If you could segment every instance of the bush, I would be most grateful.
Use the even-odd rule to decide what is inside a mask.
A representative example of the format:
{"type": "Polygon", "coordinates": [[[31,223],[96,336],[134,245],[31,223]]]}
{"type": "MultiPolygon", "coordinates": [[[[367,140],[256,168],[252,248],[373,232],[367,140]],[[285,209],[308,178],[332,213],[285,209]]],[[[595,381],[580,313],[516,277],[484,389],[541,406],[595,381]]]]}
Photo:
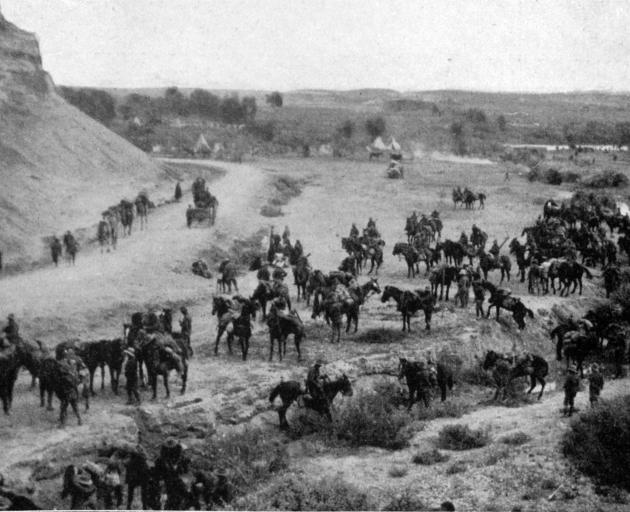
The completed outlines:
{"type": "Polygon", "coordinates": [[[391,449],[399,449],[407,446],[412,434],[409,428],[411,421],[410,415],[396,408],[386,397],[373,392],[358,394],[346,407],[341,410],[336,427],[338,437],[347,441],[354,446],[373,446],[391,449]]]}
{"type": "Polygon", "coordinates": [[[554,185],[560,185],[562,182],[562,176],[559,170],[552,168],[548,168],[544,173],[544,181],[549,184],[554,185]]]}
{"type": "Polygon", "coordinates": [[[434,449],[416,453],[413,457],[411,461],[415,464],[424,465],[431,465],[441,463],[449,460],[450,456],[446,454],[441,453],[438,449],[434,449]]]}
{"type": "Polygon", "coordinates": [[[348,139],[352,138],[353,135],[355,131],[355,123],[351,120],[347,120],[342,123],[342,124],[338,129],[338,133],[340,133],[344,138],[348,139]]]}
{"type": "Polygon", "coordinates": [[[260,429],[246,429],[242,433],[210,438],[206,444],[199,447],[191,448],[191,458],[196,469],[203,469],[204,465],[212,466],[213,462],[227,471],[232,486],[236,495],[243,495],[254,486],[271,478],[288,467],[288,455],[285,447],[279,440],[271,438],[268,434],[260,429]]]}
{"type": "Polygon", "coordinates": [[[291,474],[286,476],[281,480],[276,482],[260,493],[243,498],[236,503],[238,509],[246,510],[368,510],[374,507],[369,504],[366,494],[349,484],[338,478],[329,477],[316,481],[291,474]]]}
{"type": "Polygon", "coordinates": [[[468,467],[467,463],[463,461],[457,461],[447,468],[446,473],[447,475],[451,475],[461,473],[467,471],[468,467]]]}
{"type": "Polygon", "coordinates": [[[630,490],[630,472],[626,471],[630,463],[630,394],[600,404],[597,408],[584,412],[571,421],[569,429],[565,434],[561,445],[564,455],[568,457],[578,469],[596,480],[599,484],[610,485],[630,490]]]}
{"type": "Polygon", "coordinates": [[[580,174],[572,171],[566,171],[561,173],[562,182],[569,183],[575,183],[579,181],[580,179],[580,174]]]}
{"type": "Polygon", "coordinates": [[[388,472],[389,476],[393,478],[401,478],[407,475],[408,473],[408,469],[406,466],[402,465],[395,465],[391,467],[390,468],[388,472]]]}
{"type": "Polygon", "coordinates": [[[528,435],[521,431],[517,431],[517,432],[510,434],[504,436],[499,439],[500,442],[506,444],[516,446],[524,444],[530,441],[531,438],[528,435]]]}
{"type": "Polygon", "coordinates": [[[620,172],[616,172],[612,170],[604,170],[604,171],[590,177],[583,181],[584,185],[591,188],[610,188],[623,187],[627,186],[629,181],[626,175],[620,172]]]}
{"type": "Polygon", "coordinates": [[[381,510],[386,511],[413,511],[426,510],[426,505],[419,497],[408,490],[404,490],[403,493],[393,496],[390,500],[381,510]]]}
{"type": "Polygon", "coordinates": [[[269,217],[275,217],[282,216],[283,214],[281,207],[272,205],[263,205],[261,208],[260,213],[262,216],[269,217]]]}
{"type": "Polygon", "coordinates": [[[368,134],[373,138],[380,136],[385,132],[386,126],[385,121],[382,117],[378,116],[377,117],[373,117],[366,120],[365,127],[368,134]]]}
{"type": "Polygon", "coordinates": [[[443,449],[456,450],[466,450],[483,447],[490,442],[490,437],[487,431],[479,429],[473,431],[468,425],[454,424],[443,426],[439,433],[438,446],[443,449]]]}

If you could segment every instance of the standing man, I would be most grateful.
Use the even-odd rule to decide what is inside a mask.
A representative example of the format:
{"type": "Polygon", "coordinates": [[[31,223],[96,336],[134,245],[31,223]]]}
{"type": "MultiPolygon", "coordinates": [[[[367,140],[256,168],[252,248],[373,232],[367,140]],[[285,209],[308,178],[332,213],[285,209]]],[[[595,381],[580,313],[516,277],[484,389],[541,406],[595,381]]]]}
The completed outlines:
{"type": "Polygon", "coordinates": [[[180,323],[180,330],[185,343],[191,357],[193,354],[193,350],[191,344],[192,322],[191,318],[186,307],[182,306],[180,310],[183,316],[179,323],[180,323]]]}
{"type": "Polygon", "coordinates": [[[590,368],[589,383],[589,400],[592,408],[594,407],[598,401],[602,390],[604,386],[604,380],[603,376],[600,372],[599,366],[597,363],[593,363],[590,368]]]}
{"type": "Polygon", "coordinates": [[[483,287],[482,279],[475,279],[472,284],[474,296],[475,303],[476,317],[478,318],[484,318],[483,305],[485,298],[485,291],[483,287]]]}
{"type": "Polygon", "coordinates": [[[580,386],[580,382],[575,365],[571,365],[567,371],[567,374],[563,388],[564,388],[564,404],[563,415],[571,417],[574,411],[574,400],[580,386]]]}
{"type": "Polygon", "coordinates": [[[62,252],[62,247],[61,242],[55,234],[53,237],[50,247],[52,260],[55,266],[58,266],[58,262],[62,252]]]}
{"type": "Polygon", "coordinates": [[[13,313],[8,315],[7,321],[7,325],[4,327],[3,331],[6,338],[10,343],[15,344],[19,339],[19,327],[16,321],[13,313]]]}
{"type": "Polygon", "coordinates": [[[126,380],[126,388],[128,396],[127,405],[133,405],[134,401],[139,405],[141,401],[138,389],[138,365],[134,348],[127,348],[124,352],[125,359],[124,368],[124,372],[126,380]]]}

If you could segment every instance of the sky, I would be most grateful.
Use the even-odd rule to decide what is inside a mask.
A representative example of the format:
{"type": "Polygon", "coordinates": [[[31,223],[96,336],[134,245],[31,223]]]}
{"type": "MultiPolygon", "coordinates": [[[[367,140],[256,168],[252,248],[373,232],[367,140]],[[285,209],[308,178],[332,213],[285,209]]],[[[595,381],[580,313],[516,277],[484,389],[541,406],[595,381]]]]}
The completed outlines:
{"type": "Polygon", "coordinates": [[[5,17],[21,28],[38,34],[44,65],[58,85],[106,87],[184,87],[286,90],[305,88],[344,89],[367,88],[389,88],[399,90],[465,89],[470,90],[543,92],[587,90],[630,91],[630,2],[619,0],[200,0],[0,0],[0,7],[5,17]]]}

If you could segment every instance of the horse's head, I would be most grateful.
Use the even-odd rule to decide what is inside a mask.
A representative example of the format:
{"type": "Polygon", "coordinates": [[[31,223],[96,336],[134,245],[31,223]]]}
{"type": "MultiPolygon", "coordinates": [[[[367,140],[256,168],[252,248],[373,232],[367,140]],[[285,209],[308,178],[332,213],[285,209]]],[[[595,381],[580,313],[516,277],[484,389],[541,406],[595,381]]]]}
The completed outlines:
{"type": "Polygon", "coordinates": [[[492,368],[496,363],[499,358],[499,355],[495,352],[491,350],[489,350],[486,354],[485,358],[482,363],[482,367],[484,370],[488,370],[492,368]]]}
{"type": "Polygon", "coordinates": [[[381,302],[384,303],[388,302],[388,301],[393,295],[393,290],[391,286],[385,286],[381,297],[381,302]]]}
{"type": "Polygon", "coordinates": [[[398,378],[401,379],[403,378],[407,369],[408,365],[409,364],[407,359],[405,358],[399,358],[398,371],[398,378]]]}
{"type": "Polygon", "coordinates": [[[340,383],[342,387],[341,386],[341,391],[342,395],[347,396],[353,396],[353,390],[351,382],[345,373],[341,376],[340,383]]]}
{"type": "Polygon", "coordinates": [[[373,292],[377,294],[382,292],[381,291],[380,286],[379,286],[377,278],[372,278],[366,284],[367,288],[367,292],[373,292]]]}

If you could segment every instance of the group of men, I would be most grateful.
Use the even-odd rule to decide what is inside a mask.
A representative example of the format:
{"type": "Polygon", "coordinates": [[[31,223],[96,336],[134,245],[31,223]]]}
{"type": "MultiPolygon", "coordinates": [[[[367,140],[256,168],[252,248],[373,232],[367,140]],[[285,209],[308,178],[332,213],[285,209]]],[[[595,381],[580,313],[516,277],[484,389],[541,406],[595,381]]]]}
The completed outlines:
{"type": "MultiPolygon", "coordinates": [[[[52,260],[55,266],[58,266],[59,259],[63,252],[62,247],[62,243],[56,235],[53,235],[50,245],[51,254],[52,260]]],[[[74,251],[75,253],[78,249],[78,243],[75,238],[73,234],[68,230],[63,236],[63,245],[65,248],[67,254],[68,254],[74,251]]]]}
{"type": "MultiPolygon", "coordinates": [[[[380,233],[376,227],[376,223],[371,216],[367,222],[367,226],[363,230],[363,236],[369,239],[377,239],[381,237],[380,233]]],[[[353,239],[357,239],[360,235],[359,230],[356,225],[356,223],[352,223],[351,230],[350,228],[349,238],[353,239]]]]}
{"type": "MultiPolygon", "coordinates": [[[[575,398],[581,387],[580,379],[576,365],[572,365],[568,368],[563,387],[564,393],[563,416],[571,417],[575,411],[575,398]]],[[[604,378],[599,365],[596,363],[592,363],[587,373],[587,377],[589,381],[589,401],[592,407],[596,406],[600,395],[604,385],[604,378]]]]}

